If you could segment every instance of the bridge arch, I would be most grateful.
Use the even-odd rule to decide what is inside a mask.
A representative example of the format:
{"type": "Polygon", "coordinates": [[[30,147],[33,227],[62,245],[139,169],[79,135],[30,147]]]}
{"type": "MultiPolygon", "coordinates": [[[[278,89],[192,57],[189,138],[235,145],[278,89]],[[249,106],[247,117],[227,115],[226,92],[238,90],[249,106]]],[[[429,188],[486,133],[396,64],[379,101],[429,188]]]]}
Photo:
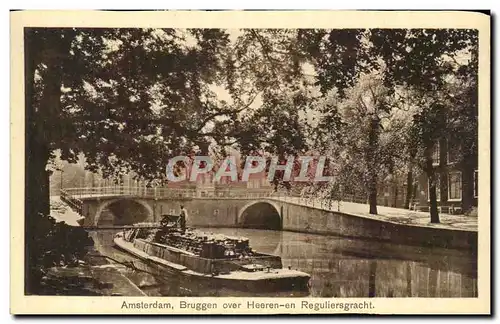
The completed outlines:
{"type": "Polygon", "coordinates": [[[259,200],[248,203],[239,209],[238,216],[238,225],[243,227],[276,230],[281,230],[283,226],[282,221],[282,213],[280,205],[268,200],[259,200]]]}
{"type": "Polygon", "coordinates": [[[104,201],[99,205],[95,214],[93,225],[97,227],[102,218],[103,212],[110,209],[115,209],[111,211],[114,223],[118,218],[120,225],[130,225],[137,222],[141,222],[153,219],[154,213],[152,206],[144,200],[124,197],[104,201]],[[134,208],[126,208],[131,206],[134,208]],[[119,212],[121,208],[123,212],[119,212]],[[111,207],[116,206],[115,208],[111,207]]]}

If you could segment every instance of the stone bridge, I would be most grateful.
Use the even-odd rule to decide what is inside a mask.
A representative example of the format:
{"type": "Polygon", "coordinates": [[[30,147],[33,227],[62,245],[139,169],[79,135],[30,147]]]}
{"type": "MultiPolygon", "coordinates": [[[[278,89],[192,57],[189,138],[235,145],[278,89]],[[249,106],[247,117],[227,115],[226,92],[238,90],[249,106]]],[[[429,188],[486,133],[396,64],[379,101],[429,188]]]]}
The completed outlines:
{"type": "Polygon", "coordinates": [[[200,192],[195,190],[156,188],[138,188],[122,187],[104,188],[81,188],[65,189],[61,191],[61,199],[84,217],[83,226],[93,228],[121,227],[139,222],[158,222],[164,214],[179,215],[182,204],[188,212],[187,222],[188,226],[205,227],[236,227],[294,231],[309,233],[336,235],[413,245],[468,249],[477,247],[477,230],[468,230],[446,225],[438,227],[425,224],[409,224],[405,222],[395,222],[391,217],[368,215],[354,209],[360,207],[364,210],[367,206],[356,204],[349,206],[347,202],[328,204],[320,199],[282,196],[259,190],[231,190],[207,192],[200,192]]]}
{"type": "Polygon", "coordinates": [[[284,203],[275,197],[271,196],[269,191],[255,190],[229,190],[205,193],[194,190],[155,188],[141,188],[112,187],[108,188],[78,188],[64,189],[61,194],[62,199],[85,217],[83,225],[87,227],[108,227],[128,225],[138,222],[158,222],[164,214],[179,215],[182,204],[188,212],[188,225],[195,226],[203,226],[246,227],[272,229],[278,230],[283,228],[284,203]]]}

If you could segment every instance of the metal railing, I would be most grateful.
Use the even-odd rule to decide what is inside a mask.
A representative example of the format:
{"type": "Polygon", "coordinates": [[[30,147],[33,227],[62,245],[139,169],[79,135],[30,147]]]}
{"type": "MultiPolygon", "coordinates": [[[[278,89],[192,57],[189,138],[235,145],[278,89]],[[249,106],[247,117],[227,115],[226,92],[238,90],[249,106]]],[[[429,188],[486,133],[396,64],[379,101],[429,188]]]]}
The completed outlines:
{"type": "Polygon", "coordinates": [[[333,211],[341,211],[342,201],[338,200],[320,198],[308,196],[292,195],[284,195],[277,193],[279,194],[274,194],[268,197],[269,199],[305,206],[324,210],[333,211]]]}
{"type": "Polygon", "coordinates": [[[61,200],[67,204],[69,206],[75,211],[79,213],[81,216],[83,213],[83,204],[82,200],[72,195],[66,191],[65,190],[61,190],[60,192],[60,196],[61,200]]]}
{"type": "Polygon", "coordinates": [[[167,188],[129,187],[95,187],[69,188],[61,190],[61,197],[73,198],[81,200],[81,199],[111,196],[125,196],[147,198],[167,199],[170,198],[174,199],[179,198],[262,198],[271,196],[271,191],[266,189],[215,189],[187,189],[167,188]]]}

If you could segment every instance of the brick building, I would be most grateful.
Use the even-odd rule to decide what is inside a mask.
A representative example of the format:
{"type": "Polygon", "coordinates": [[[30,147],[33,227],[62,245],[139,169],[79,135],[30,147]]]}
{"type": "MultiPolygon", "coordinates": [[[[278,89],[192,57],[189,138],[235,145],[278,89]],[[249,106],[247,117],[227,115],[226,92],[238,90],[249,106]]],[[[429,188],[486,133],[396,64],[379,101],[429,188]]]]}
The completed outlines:
{"type": "MultiPolygon", "coordinates": [[[[437,176],[437,183],[436,185],[438,206],[442,212],[459,214],[467,211],[472,207],[477,207],[478,189],[478,167],[477,156],[473,156],[469,158],[463,159],[460,154],[460,140],[443,139],[435,144],[433,151],[433,166],[437,176]]],[[[429,181],[426,173],[422,173],[418,180],[417,198],[419,210],[429,210],[429,181]]]]}

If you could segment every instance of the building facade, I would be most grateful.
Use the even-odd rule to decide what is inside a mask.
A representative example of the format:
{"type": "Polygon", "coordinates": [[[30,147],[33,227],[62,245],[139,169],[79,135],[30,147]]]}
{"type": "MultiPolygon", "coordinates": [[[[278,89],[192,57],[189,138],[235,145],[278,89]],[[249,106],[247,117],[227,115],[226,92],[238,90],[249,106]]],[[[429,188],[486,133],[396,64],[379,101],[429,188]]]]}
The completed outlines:
{"type": "MultiPolygon", "coordinates": [[[[468,213],[477,206],[478,192],[478,168],[477,155],[465,157],[461,154],[460,141],[458,140],[443,139],[434,145],[433,154],[433,167],[437,177],[436,185],[438,209],[442,212],[456,214],[468,213]]],[[[429,180],[427,175],[424,171],[420,176],[418,182],[418,210],[429,210],[429,180]]]]}

